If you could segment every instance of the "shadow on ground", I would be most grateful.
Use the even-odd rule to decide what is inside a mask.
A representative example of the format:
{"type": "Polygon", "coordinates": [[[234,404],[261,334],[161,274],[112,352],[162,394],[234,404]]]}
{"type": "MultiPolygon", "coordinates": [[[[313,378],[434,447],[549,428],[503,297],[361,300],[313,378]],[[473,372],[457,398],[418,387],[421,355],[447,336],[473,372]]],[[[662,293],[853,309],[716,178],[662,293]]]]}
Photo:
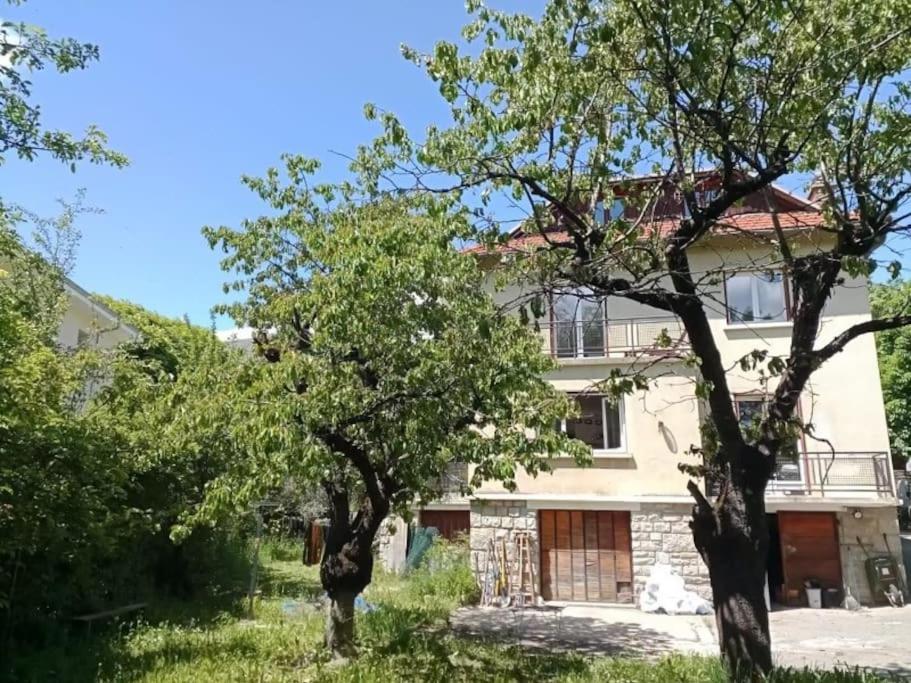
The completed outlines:
{"type": "Polygon", "coordinates": [[[571,651],[578,654],[591,655],[655,657],[679,651],[680,641],[667,633],[634,623],[614,622],[583,616],[568,615],[557,609],[497,609],[480,612],[476,610],[459,610],[451,616],[452,629],[458,634],[543,651],[571,651]]]}

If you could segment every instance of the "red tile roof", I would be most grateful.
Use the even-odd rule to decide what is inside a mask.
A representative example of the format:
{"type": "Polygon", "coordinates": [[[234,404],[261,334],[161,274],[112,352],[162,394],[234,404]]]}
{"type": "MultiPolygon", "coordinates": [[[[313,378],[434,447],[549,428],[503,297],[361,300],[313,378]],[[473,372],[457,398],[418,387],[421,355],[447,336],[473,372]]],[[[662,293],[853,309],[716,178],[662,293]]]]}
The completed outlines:
{"type": "MultiPolygon", "coordinates": [[[[553,244],[567,245],[571,243],[568,234],[561,230],[555,230],[544,235],[538,233],[526,234],[519,232],[506,242],[489,249],[484,245],[476,245],[462,250],[467,253],[484,253],[533,252],[553,244]]],[[[775,231],[774,214],[766,212],[749,212],[726,216],[719,222],[714,230],[715,234],[752,233],[766,233],[775,231]]],[[[815,229],[823,225],[824,221],[823,216],[818,210],[779,212],[777,216],[782,229],[790,231],[815,229]]],[[[657,230],[661,236],[668,236],[679,224],[679,219],[675,217],[660,220],[645,227],[642,234],[647,237],[657,230]]]]}

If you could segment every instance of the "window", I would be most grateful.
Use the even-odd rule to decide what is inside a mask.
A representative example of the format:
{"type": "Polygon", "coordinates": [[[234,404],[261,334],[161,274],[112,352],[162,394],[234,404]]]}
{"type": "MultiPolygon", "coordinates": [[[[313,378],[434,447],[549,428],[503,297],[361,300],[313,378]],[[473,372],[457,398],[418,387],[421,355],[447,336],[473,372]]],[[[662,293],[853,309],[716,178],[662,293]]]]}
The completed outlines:
{"type": "MultiPolygon", "coordinates": [[[[784,485],[801,483],[803,479],[799,445],[796,441],[791,445],[783,444],[776,458],[776,469],[772,476],[772,481],[784,485]]],[[[742,429],[749,439],[767,411],[767,402],[765,397],[757,395],[735,397],[734,406],[742,429]]]]}
{"type": "Polygon", "coordinates": [[[552,314],[553,318],[553,353],[560,358],[587,357],[604,357],[606,348],[605,319],[605,303],[603,299],[597,298],[589,291],[580,290],[576,293],[560,295],[553,300],[552,314]]]}
{"type": "Polygon", "coordinates": [[[719,192],[715,189],[705,188],[703,189],[696,189],[695,194],[696,204],[701,208],[707,208],[712,201],[714,201],[719,192]]]}
{"type": "Polygon", "coordinates": [[[614,221],[623,217],[625,212],[625,206],[623,200],[619,198],[615,198],[611,206],[609,214],[606,210],[605,205],[603,201],[597,201],[594,212],[594,221],[596,225],[601,225],[606,224],[607,220],[614,221]]]}
{"type": "Polygon", "coordinates": [[[579,410],[579,415],[575,418],[564,420],[561,427],[566,434],[587,444],[595,451],[623,451],[625,447],[625,431],[622,399],[615,404],[602,395],[580,395],[575,397],[579,410]]]}
{"type": "Polygon", "coordinates": [[[761,272],[739,273],[728,276],[725,282],[725,291],[728,321],[732,323],[739,323],[757,321],[786,321],[788,317],[787,296],[784,277],[782,272],[761,272]]]}

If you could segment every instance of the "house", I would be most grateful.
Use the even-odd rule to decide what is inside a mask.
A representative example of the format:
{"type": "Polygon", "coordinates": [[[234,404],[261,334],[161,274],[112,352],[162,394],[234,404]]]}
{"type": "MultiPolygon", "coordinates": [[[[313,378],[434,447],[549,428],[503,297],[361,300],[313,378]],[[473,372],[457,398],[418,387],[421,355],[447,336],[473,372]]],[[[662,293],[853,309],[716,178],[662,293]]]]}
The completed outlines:
{"type": "MultiPolygon", "coordinates": [[[[551,298],[541,321],[542,353],[553,355],[559,367],[547,377],[557,389],[575,397],[581,415],[560,427],[591,446],[594,462],[590,468],[577,468],[571,460],[557,460],[552,473],[531,477],[519,472],[516,491],[508,492],[495,482],[484,482],[469,499],[454,493],[419,512],[422,524],[438,526],[446,536],[468,532],[475,572],[482,575],[489,539],[510,537],[514,530],[528,530],[534,538],[541,594],[545,600],[633,602],[654,563],[668,563],[678,570],[690,588],[710,596],[708,572],[695,549],[688,523],[693,502],[677,463],[697,464],[688,447],[701,444],[700,425],[705,408],[694,394],[694,370],[681,360],[687,341],[681,324],[667,313],[623,299],[594,300],[584,292],[566,292],[551,298]],[[639,368],[651,378],[651,387],[612,403],[594,388],[613,371],[639,368]]],[[[777,603],[800,604],[805,580],[812,577],[830,589],[848,588],[861,602],[872,602],[864,569],[865,551],[900,550],[886,421],[873,336],[860,336],[815,373],[799,404],[802,417],[814,425],[816,439],[801,438],[792,457],[782,457],[766,494],[772,546],[768,563],[769,590],[777,603]]],[[[706,294],[712,328],[725,363],[735,368],[737,360],[756,348],[786,357],[791,334],[787,275],[773,262],[774,213],[796,253],[827,245],[819,205],[775,187],[768,195],[750,197],[724,217],[723,226],[690,252],[693,271],[724,270],[724,280],[710,285],[706,294]]],[[[520,227],[491,252],[479,246],[470,249],[490,272],[490,288],[499,303],[515,301],[530,291],[522,282],[495,292],[492,273],[505,257],[566,238],[557,225],[547,234],[525,233],[520,227]]],[[[826,307],[821,325],[821,344],[852,324],[871,318],[866,279],[847,277],[826,307]]],[[[757,372],[735,369],[728,378],[740,417],[746,421],[764,406],[764,389],[757,372]]],[[[671,193],[660,195],[648,229],[661,232],[679,218],[683,203],[671,193]]],[[[611,206],[596,209],[615,216],[632,211],[619,193],[611,206]]],[[[711,199],[711,182],[703,182],[699,192],[711,199]]]]}
{"type": "Polygon", "coordinates": [[[88,292],[67,277],[63,279],[63,288],[67,303],[58,330],[57,340],[60,347],[69,348],[86,345],[103,349],[111,349],[122,343],[138,338],[140,334],[134,327],[122,321],[115,311],[92,298],[88,292]]]}

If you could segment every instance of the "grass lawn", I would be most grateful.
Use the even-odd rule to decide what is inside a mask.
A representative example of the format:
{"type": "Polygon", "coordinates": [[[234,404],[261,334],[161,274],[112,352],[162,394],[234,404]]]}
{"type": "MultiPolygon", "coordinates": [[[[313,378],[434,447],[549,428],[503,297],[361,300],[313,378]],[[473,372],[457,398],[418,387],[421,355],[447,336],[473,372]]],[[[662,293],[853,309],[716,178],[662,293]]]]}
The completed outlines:
{"type": "MultiPolygon", "coordinates": [[[[472,599],[476,590],[466,566],[448,561],[453,553],[437,552],[437,571],[421,570],[407,579],[380,574],[365,595],[376,610],[358,615],[359,661],[341,666],[330,663],[321,645],[323,613],[306,605],[322,593],[315,568],[304,567],[280,548],[266,549],[255,620],[244,618],[245,601],[237,595],[185,603],[153,603],[141,621],[111,626],[91,636],[72,633],[66,643],[31,653],[20,653],[12,664],[12,681],[123,681],[207,683],[229,681],[355,681],[388,683],[394,681],[578,681],[699,683],[726,680],[715,659],[678,656],[654,662],[631,659],[590,658],[566,653],[532,654],[520,648],[486,643],[450,635],[446,619],[452,609],[472,599]]],[[[868,676],[781,671],[773,680],[828,683],[883,680],[868,676]]]]}

